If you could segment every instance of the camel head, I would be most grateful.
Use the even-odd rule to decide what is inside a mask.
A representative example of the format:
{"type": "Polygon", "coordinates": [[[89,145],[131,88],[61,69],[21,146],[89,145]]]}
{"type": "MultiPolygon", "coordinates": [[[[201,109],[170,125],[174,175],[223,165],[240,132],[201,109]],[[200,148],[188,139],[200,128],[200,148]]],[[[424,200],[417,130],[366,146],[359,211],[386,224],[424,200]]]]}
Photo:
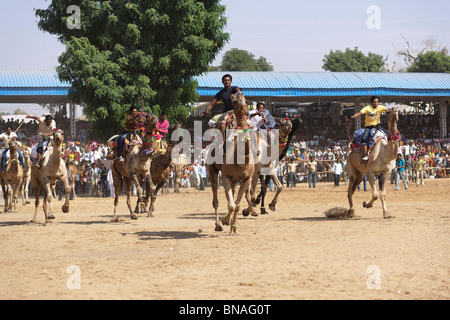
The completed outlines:
{"type": "Polygon", "coordinates": [[[9,148],[11,153],[16,151],[17,149],[17,141],[15,139],[11,139],[13,140],[10,140],[8,146],[9,144],[9,148]]]}
{"type": "Polygon", "coordinates": [[[145,127],[148,133],[149,131],[150,133],[155,129],[158,119],[156,115],[149,113],[147,113],[145,117],[145,127]]]}
{"type": "Polygon", "coordinates": [[[235,115],[241,115],[242,113],[245,114],[245,117],[248,113],[248,108],[245,97],[242,92],[237,92],[239,93],[233,94],[232,93],[231,98],[235,115]]]}
{"type": "Polygon", "coordinates": [[[399,119],[398,112],[398,108],[394,107],[394,108],[387,109],[386,113],[388,128],[390,134],[393,135],[397,134],[398,130],[397,125],[399,119]]]}
{"type": "Polygon", "coordinates": [[[53,143],[56,145],[60,146],[64,141],[64,133],[61,129],[55,128],[53,132],[53,143]]]}
{"type": "Polygon", "coordinates": [[[279,131],[279,135],[282,137],[286,137],[291,132],[292,128],[292,122],[287,118],[275,118],[276,126],[276,127],[279,131]]]}

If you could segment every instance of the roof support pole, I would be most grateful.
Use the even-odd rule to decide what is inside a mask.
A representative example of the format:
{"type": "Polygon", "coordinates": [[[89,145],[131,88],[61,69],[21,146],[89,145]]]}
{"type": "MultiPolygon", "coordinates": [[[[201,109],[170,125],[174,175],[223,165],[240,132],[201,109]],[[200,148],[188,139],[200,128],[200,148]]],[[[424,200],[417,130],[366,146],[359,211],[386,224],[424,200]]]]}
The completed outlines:
{"type": "Polygon", "coordinates": [[[74,102],[72,101],[69,102],[70,114],[71,133],[71,135],[72,139],[76,139],[77,135],[76,134],[76,107],[74,102]]]}
{"type": "Polygon", "coordinates": [[[442,97],[440,103],[440,138],[442,139],[446,139],[447,137],[447,127],[446,123],[447,113],[447,106],[445,102],[444,97],[442,97]]]}
{"type": "MultiPolygon", "coordinates": [[[[360,99],[358,96],[355,100],[355,114],[361,111],[361,104],[360,99]]],[[[355,117],[355,122],[356,122],[355,126],[356,130],[361,129],[361,117],[357,117],[356,119],[355,117]]]]}

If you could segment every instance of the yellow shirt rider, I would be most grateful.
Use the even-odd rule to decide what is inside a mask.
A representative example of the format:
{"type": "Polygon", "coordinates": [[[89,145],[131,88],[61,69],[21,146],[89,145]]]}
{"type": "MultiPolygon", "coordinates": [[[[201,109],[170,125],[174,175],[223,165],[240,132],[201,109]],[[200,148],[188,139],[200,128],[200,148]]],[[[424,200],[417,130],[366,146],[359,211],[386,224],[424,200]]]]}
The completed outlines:
{"type": "Polygon", "coordinates": [[[354,119],[364,114],[365,114],[365,123],[364,132],[361,138],[361,142],[363,149],[363,156],[362,160],[364,161],[368,160],[367,151],[368,153],[367,143],[371,129],[375,128],[383,132],[387,132],[380,126],[381,117],[381,113],[386,112],[386,106],[379,106],[379,98],[373,95],[370,100],[371,105],[365,107],[359,112],[350,117],[354,119]]]}

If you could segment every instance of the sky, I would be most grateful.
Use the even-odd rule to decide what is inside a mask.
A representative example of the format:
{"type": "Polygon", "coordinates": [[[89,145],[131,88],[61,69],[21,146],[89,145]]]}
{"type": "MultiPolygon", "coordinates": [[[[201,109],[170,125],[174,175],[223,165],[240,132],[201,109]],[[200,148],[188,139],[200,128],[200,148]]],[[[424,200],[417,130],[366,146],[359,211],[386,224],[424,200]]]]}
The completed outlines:
{"type": "MultiPolygon", "coordinates": [[[[406,47],[402,34],[410,43],[411,50],[419,50],[424,40],[432,37],[443,47],[450,48],[450,0],[397,0],[393,1],[377,0],[274,0],[221,0],[226,7],[227,25],[225,31],[230,33],[230,40],[211,65],[217,66],[221,63],[222,55],[232,48],[243,49],[253,54],[257,58],[263,56],[273,65],[274,71],[285,72],[321,72],[324,56],[332,51],[357,48],[366,54],[370,52],[383,55],[391,67],[394,61],[400,66],[404,66],[403,59],[396,55],[396,51],[406,47]]],[[[56,70],[58,56],[64,51],[64,47],[55,36],[37,29],[37,19],[34,13],[34,8],[47,8],[51,1],[39,0],[0,0],[0,70],[56,70]]],[[[4,111],[4,106],[0,105],[0,111],[4,111]]]]}

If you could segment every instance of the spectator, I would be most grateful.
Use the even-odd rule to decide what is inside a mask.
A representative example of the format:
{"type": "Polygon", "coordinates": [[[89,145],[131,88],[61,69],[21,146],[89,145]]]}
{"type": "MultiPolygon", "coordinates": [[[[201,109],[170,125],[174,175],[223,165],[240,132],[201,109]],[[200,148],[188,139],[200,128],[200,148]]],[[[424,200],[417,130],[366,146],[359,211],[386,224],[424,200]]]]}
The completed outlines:
{"type": "Polygon", "coordinates": [[[395,162],[396,174],[397,172],[396,177],[395,182],[396,180],[396,185],[395,190],[398,191],[399,191],[399,180],[401,179],[404,185],[406,191],[407,189],[408,191],[408,187],[405,174],[405,161],[401,153],[399,153],[395,162]]]}
{"type": "Polygon", "coordinates": [[[334,180],[334,184],[335,186],[339,186],[340,177],[342,173],[343,169],[342,164],[339,160],[335,160],[334,164],[333,165],[334,180]]]}

